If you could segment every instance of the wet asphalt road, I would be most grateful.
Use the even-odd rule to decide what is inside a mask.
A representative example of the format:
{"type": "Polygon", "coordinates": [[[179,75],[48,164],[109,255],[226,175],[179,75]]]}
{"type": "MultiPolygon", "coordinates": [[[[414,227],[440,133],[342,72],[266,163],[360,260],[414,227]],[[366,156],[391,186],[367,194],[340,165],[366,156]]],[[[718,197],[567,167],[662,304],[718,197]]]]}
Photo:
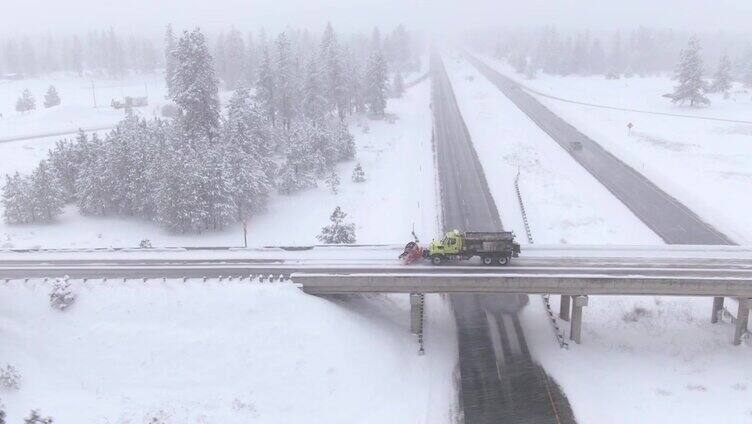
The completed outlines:
{"type": "Polygon", "coordinates": [[[614,156],[588,137],[549,110],[515,82],[496,71],[470,54],[465,53],[465,58],[532,120],[563,148],[584,168],[588,171],[644,223],[669,244],[708,245],[734,245],[732,240],[704,221],[690,209],[665,192],[637,171],[614,156]],[[581,147],[572,146],[573,142],[580,143],[581,147]]]}
{"type": "MultiPolygon", "coordinates": [[[[451,296],[458,331],[460,378],[460,400],[465,422],[469,424],[502,423],[564,423],[575,422],[568,402],[556,385],[530,357],[517,313],[527,302],[527,296],[455,294],[451,296]]],[[[434,117],[434,141],[442,202],[442,221],[445,230],[499,231],[503,228],[496,205],[488,189],[484,174],[458,106],[440,56],[434,52],[431,57],[432,109],[434,117]]]]}

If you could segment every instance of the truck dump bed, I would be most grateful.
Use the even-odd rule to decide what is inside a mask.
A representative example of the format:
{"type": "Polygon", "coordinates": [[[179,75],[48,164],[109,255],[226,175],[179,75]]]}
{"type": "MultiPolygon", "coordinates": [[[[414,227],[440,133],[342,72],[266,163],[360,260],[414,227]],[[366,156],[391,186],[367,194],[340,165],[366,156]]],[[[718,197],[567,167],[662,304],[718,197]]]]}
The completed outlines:
{"type": "Polygon", "coordinates": [[[464,233],[464,238],[469,242],[482,241],[506,241],[514,239],[514,235],[512,232],[505,231],[501,232],[468,232],[464,233]]]}

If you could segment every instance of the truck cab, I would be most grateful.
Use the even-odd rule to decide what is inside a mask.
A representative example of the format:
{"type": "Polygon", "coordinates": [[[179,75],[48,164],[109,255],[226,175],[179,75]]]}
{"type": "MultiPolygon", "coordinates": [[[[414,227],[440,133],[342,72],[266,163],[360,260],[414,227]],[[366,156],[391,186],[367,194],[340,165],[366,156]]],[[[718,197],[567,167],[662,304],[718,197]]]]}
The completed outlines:
{"type": "Polygon", "coordinates": [[[458,255],[462,251],[463,245],[463,239],[460,232],[457,229],[450,232],[447,232],[444,238],[440,241],[432,241],[429,246],[428,253],[430,255],[458,255]]]}

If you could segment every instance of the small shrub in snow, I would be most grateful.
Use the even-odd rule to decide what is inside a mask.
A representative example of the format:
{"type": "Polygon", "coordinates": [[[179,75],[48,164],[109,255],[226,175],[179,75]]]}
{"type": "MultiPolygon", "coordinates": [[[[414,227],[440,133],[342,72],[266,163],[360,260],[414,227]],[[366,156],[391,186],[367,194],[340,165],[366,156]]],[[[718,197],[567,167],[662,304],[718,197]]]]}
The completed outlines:
{"type": "Polygon", "coordinates": [[[54,86],[50,86],[47,91],[45,95],[44,102],[44,107],[49,108],[57,106],[61,104],[61,101],[57,91],[54,86]]]}
{"type": "Polygon", "coordinates": [[[38,410],[32,410],[29,417],[24,419],[24,424],[52,424],[54,420],[50,417],[43,418],[38,410]]]}
{"type": "Polygon", "coordinates": [[[62,311],[65,310],[75,302],[76,297],[72,290],[71,285],[67,278],[61,278],[56,280],[50,293],[50,305],[54,308],[62,311]]]}
{"type": "Polygon", "coordinates": [[[355,227],[353,223],[343,224],[348,215],[344,213],[338,205],[330,216],[331,224],[323,228],[322,227],[322,232],[317,238],[322,242],[328,244],[352,244],[356,242],[355,231],[355,227]]]}
{"type": "Polygon", "coordinates": [[[6,389],[13,390],[17,390],[20,386],[21,381],[21,377],[19,373],[16,368],[11,365],[6,365],[6,368],[0,368],[0,386],[6,389]]]}
{"type": "Polygon", "coordinates": [[[146,249],[148,249],[153,248],[152,244],[149,239],[142,239],[139,244],[139,248],[146,249]]]}
{"type": "Polygon", "coordinates": [[[16,111],[21,112],[25,112],[36,109],[36,103],[34,97],[28,89],[25,89],[22,94],[20,98],[18,99],[15,107],[16,111]]]}
{"type": "Polygon", "coordinates": [[[332,193],[337,194],[340,183],[340,180],[336,172],[337,171],[332,170],[332,171],[326,180],[326,183],[332,193]]]}
{"type": "Polygon", "coordinates": [[[639,321],[642,317],[649,317],[653,314],[648,310],[639,306],[635,306],[632,311],[627,313],[623,315],[622,319],[626,322],[635,322],[639,321]]]}
{"type": "Polygon", "coordinates": [[[364,172],[360,163],[359,162],[353,170],[352,175],[352,181],[356,183],[361,183],[365,181],[366,180],[364,172]]]}

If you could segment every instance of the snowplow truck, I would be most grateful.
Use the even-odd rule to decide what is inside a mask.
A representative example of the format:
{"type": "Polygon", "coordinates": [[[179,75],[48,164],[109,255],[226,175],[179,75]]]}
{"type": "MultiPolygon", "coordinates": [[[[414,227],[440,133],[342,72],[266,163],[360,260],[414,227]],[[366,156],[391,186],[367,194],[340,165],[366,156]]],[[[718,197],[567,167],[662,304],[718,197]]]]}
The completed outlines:
{"type": "Polygon", "coordinates": [[[421,249],[415,242],[408,243],[403,254],[410,257],[410,252],[418,251],[426,259],[430,260],[433,265],[440,265],[446,262],[468,260],[474,257],[479,257],[484,265],[507,265],[513,257],[518,257],[520,250],[520,245],[514,241],[514,232],[469,232],[461,233],[457,230],[449,232],[441,241],[433,241],[427,249],[421,249]]]}

